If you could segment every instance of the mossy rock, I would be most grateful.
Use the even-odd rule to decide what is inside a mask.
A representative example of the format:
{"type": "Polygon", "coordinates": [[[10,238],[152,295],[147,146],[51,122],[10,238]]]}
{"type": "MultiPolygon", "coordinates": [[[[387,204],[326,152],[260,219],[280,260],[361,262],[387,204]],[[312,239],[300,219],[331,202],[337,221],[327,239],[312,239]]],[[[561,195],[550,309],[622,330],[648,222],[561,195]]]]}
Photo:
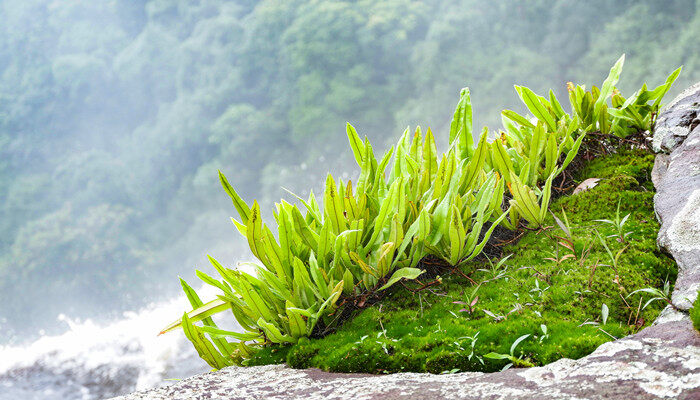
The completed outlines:
{"type": "Polygon", "coordinates": [[[247,364],[258,365],[284,362],[295,368],[317,367],[325,371],[383,373],[407,371],[437,373],[459,371],[498,371],[513,360],[486,358],[487,353],[510,354],[511,345],[519,337],[529,335],[513,352],[515,366],[542,365],[564,358],[577,359],[589,354],[603,343],[637,332],[652,322],[664,306],[659,301],[641,309],[648,298],[642,292],[629,296],[635,290],[646,287],[662,288],[665,280],[674,281],[677,272],[675,262],[657,248],[655,240],[659,225],[655,218],[650,178],[653,156],[639,150],[594,159],[583,166],[575,175],[577,182],[591,177],[602,178],[596,187],[578,194],[558,197],[549,209],[561,217],[563,209],[572,227],[576,256],[566,256],[570,251],[559,243],[564,235],[550,215],[546,230],[526,233],[518,242],[503,247],[503,255],[513,254],[505,263],[506,271],[493,271],[487,259],[471,262],[462,268],[463,274],[480,283],[477,302],[471,312],[464,304],[475,286],[461,274],[447,274],[442,277],[442,284],[419,292],[399,288],[381,302],[359,312],[333,333],[319,339],[306,339],[287,347],[274,346],[262,348],[247,364]],[[617,229],[596,219],[614,219],[619,204],[621,216],[631,214],[623,230],[630,233],[624,241],[615,236],[617,229]],[[600,242],[599,236],[603,237],[616,260],[612,259],[600,242]],[[602,305],[608,308],[607,318],[603,322],[602,305]]]}

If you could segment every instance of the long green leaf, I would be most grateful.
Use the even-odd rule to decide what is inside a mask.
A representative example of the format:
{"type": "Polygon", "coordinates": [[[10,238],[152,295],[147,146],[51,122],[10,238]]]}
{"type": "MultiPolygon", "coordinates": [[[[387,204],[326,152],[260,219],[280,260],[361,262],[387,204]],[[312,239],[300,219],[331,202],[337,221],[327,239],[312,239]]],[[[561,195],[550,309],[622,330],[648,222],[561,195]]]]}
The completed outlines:
{"type": "Polygon", "coordinates": [[[234,206],[238,212],[243,224],[247,224],[250,212],[250,207],[242,199],[229,183],[227,179],[221,171],[218,172],[220,181],[224,189],[231,198],[234,206]]]}
{"type": "Polygon", "coordinates": [[[397,282],[402,279],[407,279],[411,280],[415,279],[419,276],[426,271],[416,268],[405,267],[407,268],[402,268],[395,271],[385,285],[384,285],[378,290],[384,290],[390,287],[397,282]]]}
{"type": "Polygon", "coordinates": [[[551,113],[540,100],[538,96],[533,91],[526,87],[516,85],[515,87],[516,91],[531,113],[539,120],[545,123],[550,131],[556,131],[556,125],[553,117],[551,113]]]}
{"type": "MultiPolygon", "coordinates": [[[[193,322],[201,321],[202,320],[213,315],[231,308],[231,304],[220,299],[216,299],[202,305],[202,306],[187,313],[188,318],[193,322]]],[[[179,319],[164,327],[159,334],[163,334],[173,330],[181,326],[181,319],[179,319]]]]}
{"type": "Polygon", "coordinates": [[[231,365],[233,362],[227,362],[222,355],[218,352],[214,346],[204,335],[201,330],[190,321],[186,313],[182,316],[182,322],[183,330],[187,338],[192,342],[200,357],[212,367],[218,369],[231,365]]]}
{"type": "Polygon", "coordinates": [[[514,111],[510,110],[504,110],[501,114],[505,117],[517,123],[522,126],[535,129],[535,125],[531,123],[528,119],[522,116],[514,111]]]}
{"type": "Polygon", "coordinates": [[[601,88],[600,93],[595,103],[593,113],[594,111],[594,115],[599,115],[601,110],[606,103],[608,98],[612,93],[615,86],[619,80],[622,69],[625,59],[624,53],[617,61],[613,67],[612,67],[608,76],[605,80],[601,88]]]}
{"type": "Polygon", "coordinates": [[[472,108],[469,88],[466,87],[461,90],[459,102],[453,116],[450,127],[450,144],[456,143],[459,151],[462,158],[468,158],[472,156],[474,149],[472,130],[472,108]]]}
{"type": "Polygon", "coordinates": [[[363,166],[363,157],[365,150],[364,145],[362,141],[356,131],[354,127],[348,122],[346,125],[346,130],[347,134],[350,144],[352,150],[355,158],[359,166],[363,166]]]}

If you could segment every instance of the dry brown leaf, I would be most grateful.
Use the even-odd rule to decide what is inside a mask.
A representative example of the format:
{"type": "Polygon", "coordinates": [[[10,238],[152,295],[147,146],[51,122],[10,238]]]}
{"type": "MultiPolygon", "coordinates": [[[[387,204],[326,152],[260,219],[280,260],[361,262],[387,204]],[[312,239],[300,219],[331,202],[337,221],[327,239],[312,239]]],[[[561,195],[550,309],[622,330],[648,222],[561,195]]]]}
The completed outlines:
{"type": "Polygon", "coordinates": [[[590,189],[596,186],[601,179],[599,178],[588,178],[582,182],[575,188],[573,193],[574,195],[579,193],[590,189]]]}

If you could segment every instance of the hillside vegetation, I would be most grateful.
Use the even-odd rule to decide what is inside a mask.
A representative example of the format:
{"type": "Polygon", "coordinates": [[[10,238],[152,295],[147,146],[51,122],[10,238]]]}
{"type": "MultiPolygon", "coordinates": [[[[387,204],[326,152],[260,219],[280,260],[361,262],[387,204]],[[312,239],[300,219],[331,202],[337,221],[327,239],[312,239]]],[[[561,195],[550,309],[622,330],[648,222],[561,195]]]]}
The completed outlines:
{"type": "MultiPolygon", "coordinates": [[[[46,326],[60,312],[75,316],[105,316],[142,305],[145,293],[150,300],[174,294],[178,281],[166,278],[179,273],[190,279],[192,264],[202,264],[205,249],[219,259],[238,260],[247,246],[229,229],[227,200],[217,195],[216,169],[226,170],[243,198],[259,198],[262,209],[269,210],[282,185],[304,197],[322,182],[327,169],[347,181],[353,154],[345,147],[344,121],[351,121],[383,151],[405,125],[429,122],[437,132],[446,132],[460,88],[469,84],[478,107],[477,125],[497,126],[502,108],[526,111],[512,91],[512,83],[525,84],[539,94],[552,85],[558,98],[566,98],[566,81],[597,82],[622,52],[628,54],[625,78],[617,84],[624,93],[631,93],[645,81],[660,82],[679,64],[687,68],[674,87],[681,88],[700,79],[700,56],[696,50],[700,26],[698,1],[477,1],[250,1],[246,0],[150,1],[27,0],[0,4],[0,303],[0,327],[3,339],[12,336],[6,325],[27,331],[46,326]]],[[[437,135],[437,146],[446,147],[448,135],[437,135]]]]}

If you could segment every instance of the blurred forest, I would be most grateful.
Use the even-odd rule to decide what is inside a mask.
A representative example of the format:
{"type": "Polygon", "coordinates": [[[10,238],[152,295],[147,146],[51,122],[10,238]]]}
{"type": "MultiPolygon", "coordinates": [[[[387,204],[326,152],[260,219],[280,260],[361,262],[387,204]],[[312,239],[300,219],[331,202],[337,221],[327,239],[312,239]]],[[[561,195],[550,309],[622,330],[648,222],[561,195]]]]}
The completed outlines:
{"type": "Polygon", "coordinates": [[[463,85],[471,87],[477,124],[498,128],[501,108],[521,109],[512,84],[523,84],[540,92],[552,87],[562,96],[567,81],[599,85],[621,53],[628,54],[620,85],[624,94],[645,81],[657,85],[679,64],[685,67],[667,101],[683,88],[700,79],[700,0],[661,1],[597,0],[583,2],[572,0],[437,1],[205,0],[97,1],[85,0],[0,1],[0,341],[53,324],[58,313],[102,319],[178,292],[178,273],[194,283],[193,270],[207,253],[232,264],[247,255],[228,217],[232,214],[230,201],[219,185],[216,171],[221,168],[246,199],[261,198],[269,217],[273,200],[288,196],[281,187],[300,193],[321,182],[329,169],[340,176],[349,172],[352,158],[345,136],[345,120],[379,144],[393,142],[408,124],[430,126],[445,143],[445,130],[463,85]]]}

